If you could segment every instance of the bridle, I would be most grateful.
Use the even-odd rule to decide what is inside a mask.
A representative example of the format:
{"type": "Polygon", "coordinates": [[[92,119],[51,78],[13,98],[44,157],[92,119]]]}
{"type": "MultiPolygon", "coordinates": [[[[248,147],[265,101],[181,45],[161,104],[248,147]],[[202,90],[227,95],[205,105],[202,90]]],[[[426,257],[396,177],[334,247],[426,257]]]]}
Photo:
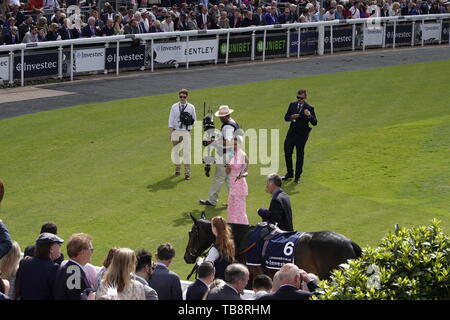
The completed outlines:
{"type": "MultiPolygon", "coordinates": [[[[187,251],[187,252],[192,259],[193,257],[195,261],[198,257],[206,257],[208,254],[209,250],[211,247],[208,248],[205,252],[201,253],[198,252],[199,248],[191,248],[194,246],[190,246],[187,251]]],[[[198,227],[195,223],[194,226],[191,232],[195,232],[195,240],[198,245],[200,242],[200,235],[198,229],[198,227]]],[[[195,262],[192,270],[187,277],[187,280],[189,280],[191,276],[195,273],[195,278],[197,278],[198,272],[198,264],[196,263],[195,262]]]]}

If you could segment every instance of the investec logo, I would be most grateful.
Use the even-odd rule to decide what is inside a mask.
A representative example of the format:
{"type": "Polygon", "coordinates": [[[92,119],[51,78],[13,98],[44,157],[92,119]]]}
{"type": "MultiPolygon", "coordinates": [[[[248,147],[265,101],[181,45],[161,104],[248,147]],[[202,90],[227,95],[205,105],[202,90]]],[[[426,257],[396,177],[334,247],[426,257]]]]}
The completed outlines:
{"type": "MultiPolygon", "coordinates": [[[[352,41],[352,36],[343,36],[339,37],[333,37],[333,43],[347,43],[352,41]]],[[[329,43],[330,41],[330,37],[328,36],[326,36],[324,40],[325,43],[329,43]]]]}
{"type": "Polygon", "coordinates": [[[76,55],[76,58],[79,59],[86,59],[102,57],[104,56],[104,52],[102,51],[94,52],[90,52],[78,51],[76,55]]]}
{"type": "MultiPolygon", "coordinates": [[[[24,71],[44,70],[49,70],[56,69],[58,66],[58,62],[56,61],[52,61],[50,62],[45,62],[35,63],[27,64],[29,63],[24,63],[24,71]]],[[[22,64],[20,63],[19,62],[16,66],[16,70],[19,72],[21,72],[22,68],[22,64]]]]}
{"type": "MultiPolygon", "coordinates": [[[[144,54],[128,54],[124,55],[119,55],[119,61],[127,61],[125,62],[134,61],[140,61],[144,60],[145,56],[144,54]]],[[[109,54],[106,59],[108,63],[115,62],[116,60],[116,54],[109,54]]]]}
{"type": "MultiPolygon", "coordinates": [[[[412,34],[412,32],[396,32],[395,37],[399,39],[407,38],[411,38],[412,34]]],[[[394,32],[390,32],[390,31],[386,33],[386,37],[389,39],[392,39],[394,36],[394,32]]]]}

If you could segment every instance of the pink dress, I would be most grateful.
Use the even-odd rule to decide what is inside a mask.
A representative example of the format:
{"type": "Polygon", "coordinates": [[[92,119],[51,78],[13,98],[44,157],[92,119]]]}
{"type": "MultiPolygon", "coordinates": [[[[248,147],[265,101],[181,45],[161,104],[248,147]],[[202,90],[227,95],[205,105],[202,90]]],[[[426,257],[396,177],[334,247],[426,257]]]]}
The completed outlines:
{"type": "Polygon", "coordinates": [[[233,157],[230,162],[231,171],[229,175],[230,177],[230,188],[228,200],[228,206],[227,210],[228,216],[227,221],[228,223],[243,224],[248,224],[248,220],[246,212],[246,197],[248,194],[248,186],[245,178],[241,178],[237,180],[235,179],[246,165],[245,160],[245,154],[242,150],[238,150],[233,157]]]}

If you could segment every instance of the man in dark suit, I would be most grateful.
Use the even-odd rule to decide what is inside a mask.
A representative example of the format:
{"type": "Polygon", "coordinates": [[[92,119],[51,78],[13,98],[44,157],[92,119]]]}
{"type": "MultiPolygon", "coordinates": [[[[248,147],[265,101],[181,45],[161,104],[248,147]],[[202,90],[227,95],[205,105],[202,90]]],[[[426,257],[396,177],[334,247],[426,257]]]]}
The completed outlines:
{"type": "MultiPolygon", "coordinates": [[[[56,235],[57,235],[57,226],[55,223],[51,222],[45,222],[41,227],[40,234],[45,233],[50,233],[56,235]]],[[[36,244],[32,244],[32,245],[27,246],[24,251],[24,257],[28,256],[33,257],[35,252],[36,244]]],[[[62,252],[60,256],[60,257],[53,261],[59,265],[60,265],[63,260],[64,260],[64,256],[62,252]]]]}
{"type": "Polygon", "coordinates": [[[209,27],[211,22],[211,18],[208,13],[208,8],[204,6],[202,6],[199,13],[196,18],[197,24],[200,29],[205,30],[209,27]]]}
{"type": "Polygon", "coordinates": [[[292,212],[290,200],[288,196],[281,188],[282,181],[280,176],[277,174],[272,174],[268,176],[266,186],[266,191],[272,195],[272,199],[270,203],[269,209],[262,208],[258,210],[258,214],[263,220],[268,222],[272,224],[278,224],[278,228],[285,231],[293,231],[292,212]]]}
{"type": "Polygon", "coordinates": [[[16,26],[12,26],[14,27],[11,27],[11,33],[10,33],[6,35],[5,36],[3,40],[5,45],[12,44],[19,44],[20,42],[19,36],[18,29],[16,26]]]}
{"type": "Polygon", "coordinates": [[[84,38],[88,38],[92,37],[101,36],[100,28],[96,26],[96,19],[92,16],[88,18],[88,24],[82,28],[81,36],[84,38]]]}
{"type": "Polygon", "coordinates": [[[55,300],[81,300],[82,293],[87,289],[91,287],[83,267],[90,261],[93,252],[92,239],[88,234],[79,233],[71,236],[67,243],[67,250],[70,260],[61,265],[56,276],[53,293],[55,300]]]}
{"type": "Polygon", "coordinates": [[[279,279],[281,284],[279,289],[276,292],[264,295],[256,300],[268,301],[273,300],[307,300],[315,293],[313,293],[318,287],[309,277],[306,272],[300,269],[296,265],[289,263],[284,265],[279,271],[279,279]],[[306,282],[309,290],[309,292],[307,291],[299,290],[302,282],[306,282]]]}
{"type": "Polygon", "coordinates": [[[175,273],[169,270],[169,267],[172,261],[175,256],[175,250],[169,242],[158,247],[156,256],[157,260],[156,267],[152,274],[149,284],[152,288],[156,290],[159,300],[182,300],[182,293],[181,284],[179,276],[175,273]]]}
{"type": "Polygon", "coordinates": [[[241,264],[235,263],[229,265],[225,270],[224,276],[226,282],[223,286],[214,288],[208,293],[207,300],[242,300],[240,295],[243,294],[245,288],[249,280],[249,272],[246,266],[241,264]]]}
{"type": "Polygon", "coordinates": [[[287,173],[281,180],[287,180],[293,177],[293,165],[292,158],[294,147],[296,148],[297,155],[295,175],[295,183],[299,183],[303,168],[304,154],[304,149],[311,130],[309,123],[316,127],[317,123],[317,119],[313,107],[306,102],[307,94],[306,90],[302,89],[297,92],[297,101],[290,103],[289,107],[285,116],[285,121],[291,122],[284,144],[285,160],[287,169],[287,173]]]}
{"type": "Polygon", "coordinates": [[[215,273],[215,269],[213,264],[209,261],[204,261],[198,268],[198,279],[188,287],[186,294],[186,300],[202,300],[203,297],[208,290],[210,284],[214,281],[215,273]]]}

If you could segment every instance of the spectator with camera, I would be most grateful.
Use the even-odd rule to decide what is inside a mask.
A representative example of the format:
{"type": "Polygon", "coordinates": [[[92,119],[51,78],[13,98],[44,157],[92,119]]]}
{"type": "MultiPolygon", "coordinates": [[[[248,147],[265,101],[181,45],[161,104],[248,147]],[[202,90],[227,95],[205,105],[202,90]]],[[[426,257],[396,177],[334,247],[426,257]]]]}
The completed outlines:
{"type": "Polygon", "coordinates": [[[190,150],[191,148],[191,137],[190,132],[196,119],[196,114],[194,105],[188,102],[188,97],[189,91],[186,89],[182,89],[178,92],[180,101],[172,105],[169,117],[168,125],[169,129],[169,136],[173,145],[172,154],[172,160],[175,165],[175,176],[180,176],[181,172],[181,164],[180,153],[183,153],[183,160],[185,171],[185,180],[190,180],[191,176],[190,168],[191,156],[190,150]]]}

